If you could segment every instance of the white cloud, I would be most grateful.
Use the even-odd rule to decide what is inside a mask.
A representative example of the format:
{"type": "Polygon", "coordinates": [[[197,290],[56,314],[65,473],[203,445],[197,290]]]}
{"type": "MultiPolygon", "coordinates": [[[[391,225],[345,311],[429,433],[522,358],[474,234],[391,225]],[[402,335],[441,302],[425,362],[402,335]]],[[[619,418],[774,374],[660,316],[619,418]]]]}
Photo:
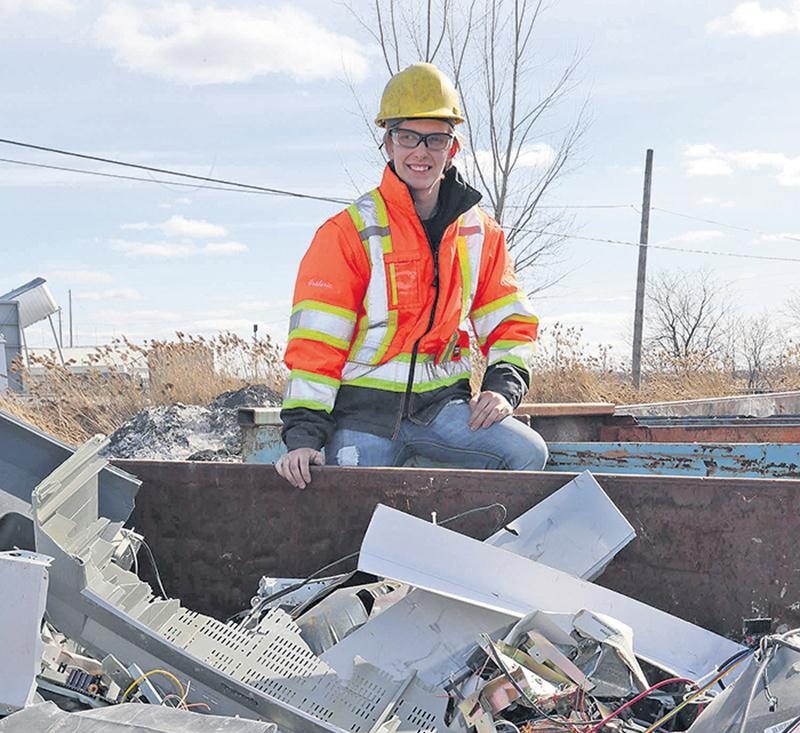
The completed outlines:
{"type": "MultiPolygon", "coordinates": [[[[554,162],[556,155],[555,148],[545,143],[527,144],[522,147],[516,164],[517,168],[547,168],[554,162]]],[[[479,149],[469,153],[464,154],[466,165],[471,167],[476,162],[484,170],[490,170],[493,165],[493,157],[490,150],[479,149]]]]}
{"type": "Polygon", "coordinates": [[[547,168],[554,162],[556,155],[555,149],[550,145],[543,143],[538,143],[523,146],[521,150],[517,165],[521,167],[547,168]]]}
{"type": "Polygon", "coordinates": [[[70,0],[0,0],[0,16],[5,15],[10,15],[23,12],[34,13],[38,13],[50,15],[66,15],[75,11],[75,4],[70,0]]]}
{"type": "Polygon", "coordinates": [[[722,159],[716,158],[700,158],[687,161],[686,166],[688,176],[727,176],[733,174],[733,166],[728,162],[722,159]]]}
{"type": "Polygon", "coordinates": [[[234,241],[211,243],[201,246],[192,243],[163,241],[151,242],[143,242],[115,239],[110,241],[112,249],[128,257],[137,258],[184,258],[202,255],[210,256],[217,255],[234,255],[249,251],[247,245],[234,241]]]}
{"type": "Polygon", "coordinates": [[[684,151],[684,162],[688,176],[706,176],[731,175],[736,168],[752,171],[771,169],[775,172],[778,183],[786,187],[800,186],[800,156],[792,157],[785,154],[761,151],[724,151],[712,145],[690,145],[684,151]]]}
{"type": "Polygon", "coordinates": [[[103,291],[88,291],[77,293],[76,297],[81,300],[93,301],[108,300],[124,300],[133,301],[142,299],[142,295],[135,288],[125,287],[105,290],[103,291]]]}
{"type": "Polygon", "coordinates": [[[203,248],[203,252],[210,255],[219,254],[223,255],[244,253],[248,251],[248,246],[240,242],[231,241],[227,242],[213,243],[206,244],[203,248]]]}
{"type": "Polygon", "coordinates": [[[718,239],[725,237],[725,233],[717,230],[692,230],[664,241],[664,243],[671,242],[703,242],[718,239]]]}
{"type": "Polygon", "coordinates": [[[136,242],[125,240],[111,240],[111,248],[128,257],[165,258],[177,258],[193,256],[200,250],[196,245],[165,242],[136,242]]]}
{"type": "Polygon", "coordinates": [[[708,23],[707,28],[708,32],[729,35],[743,35],[758,38],[796,31],[800,31],[800,2],[794,1],[784,8],[778,7],[769,8],[764,6],[759,2],[746,2],[738,4],[728,15],[717,18],[708,23]]]}
{"type": "Polygon", "coordinates": [[[189,219],[179,215],[174,215],[164,222],[157,224],[152,224],[145,222],[122,224],[121,229],[126,230],[142,231],[156,229],[162,231],[166,236],[192,239],[221,237],[227,235],[227,230],[223,227],[204,220],[189,219]]]}
{"type": "Polygon", "coordinates": [[[108,273],[96,270],[86,269],[56,269],[48,271],[47,276],[48,282],[62,284],[68,287],[78,285],[100,285],[112,282],[114,278],[108,273]]]}
{"type": "Polygon", "coordinates": [[[280,7],[226,8],[212,4],[196,7],[184,2],[171,2],[156,8],[149,8],[126,2],[115,2],[108,8],[95,24],[95,34],[100,45],[112,50],[117,63],[131,70],[153,74],[172,81],[192,85],[245,82],[263,74],[276,73],[287,74],[299,81],[338,78],[344,69],[357,82],[368,74],[369,64],[362,44],[352,38],[326,30],[315,18],[306,12],[286,5],[280,7]]]}
{"type": "Polygon", "coordinates": [[[704,196],[697,202],[702,205],[715,206],[722,208],[735,208],[736,204],[734,201],[721,199],[715,196],[704,196]]]}
{"type": "Polygon", "coordinates": [[[754,240],[757,243],[765,243],[780,242],[795,241],[800,242],[800,233],[784,232],[761,235],[758,239],[754,240]]]}

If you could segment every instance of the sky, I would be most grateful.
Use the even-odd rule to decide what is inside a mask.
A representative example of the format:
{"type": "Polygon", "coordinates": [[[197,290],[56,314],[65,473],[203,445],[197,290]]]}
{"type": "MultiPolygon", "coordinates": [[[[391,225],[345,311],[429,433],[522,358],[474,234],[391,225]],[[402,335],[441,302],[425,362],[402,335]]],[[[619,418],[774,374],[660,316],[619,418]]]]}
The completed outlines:
{"type": "MultiPolygon", "coordinates": [[[[638,241],[645,150],[655,149],[650,243],[682,250],[649,249],[648,271],[711,271],[742,320],[767,312],[789,334],[784,302],[799,288],[800,100],[796,92],[800,52],[800,4],[797,0],[727,1],[552,0],[536,25],[530,95],[535,95],[577,52],[582,58],[574,87],[552,122],[537,132],[532,167],[586,102],[589,124],[570,169],[550,190],[543,205],[567,208],[571,221],[559,262],[534,275],[561,280],[534,300],[544,333],[556,323],[582,329],[587,345],[610,344],[620,357],[627,357],[634,305],[637,247],[598,240],[638,241]],[[743,254],[771,257],[766,261],[735,256],[743,254]]],[[[373,115],[388,75],[378,47],[358,22],[369,18],[373,2],[244,2],[169,2],[78,0],[0,0],[0,138],[314,195],[351,200],[378,183],[382,167],[358,105],[373,115]]],[[[148,181],[124,181],[0,162],[0,293],[42,275],[65,311],[72,291],[74,344],[92,346],[122,335],[137,340],[168,337],[176,332],[210,335],[225,329],[249,335],[253,326],[284,342],[296,268],[317,227],[342,206],[329,202],[173,185],[160,176],[0,144],[0,158],[144,177],[148,181]]],[[[43,324],[27,329],[29,346],[52,346],[50,328],[43,324]]],[[[454,0],[454,14],[465,5],[454,0]]]]}

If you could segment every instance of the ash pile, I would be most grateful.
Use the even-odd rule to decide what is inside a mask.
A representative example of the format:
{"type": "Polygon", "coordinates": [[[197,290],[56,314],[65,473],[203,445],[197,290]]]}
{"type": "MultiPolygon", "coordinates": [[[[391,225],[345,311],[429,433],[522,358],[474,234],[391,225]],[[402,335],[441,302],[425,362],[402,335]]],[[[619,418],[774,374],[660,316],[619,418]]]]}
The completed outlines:
{"type": "Polygon", "coordinates": [[[502,517],[495,532],[482,543],[449,529],[450,519],[433,523],[379,504],[362,541],[356,572],[326,576],[330,566],[302,579],[263,578],[248,608],[224,622],[192,611],[140,580],[137,561],[145,538],[124,526],[126,516],[100,516],[97,490],[109,468],[101,454],[106,442],[98,436],[77,451],[31,491],[30,506],[36,553],[19,550],[0,553],[0,582],[7,591],[0,596],[0,703],[2,732],[81,730],[91,733],[212,733],[435,733],[449,730],[482,733],[794,733],[800,729],[800,630],[764,636],[749,646],[738,643],[593,583],[618,552],[634,539],[635,532],[589,472],[584,473],[511,522],[502,517]]]}
{"type": "Polygon", "coordinates": [[[206,406],[178,404],[150,407],[140,412],[111,434],[106,452],[109,458],[157,460],[205,460],[239,462],[241,452],[241,434],[237,422],[237,412],[239,407],[275,407],[281,404],[281,395],[265,385],[250,385],[244,388],[223,393],[206,406]]]}

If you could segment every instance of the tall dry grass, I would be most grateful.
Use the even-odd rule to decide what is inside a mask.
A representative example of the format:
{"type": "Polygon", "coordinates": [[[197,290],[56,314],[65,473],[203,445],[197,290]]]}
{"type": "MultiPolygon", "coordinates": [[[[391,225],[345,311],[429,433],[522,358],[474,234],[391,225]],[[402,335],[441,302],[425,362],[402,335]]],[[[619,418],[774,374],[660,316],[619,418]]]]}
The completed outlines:
{"type": "Polygon", "coordinates": [[[267,337],[250,340],[228,333],[209,338],[178,333],[173,340],[153,340],[139,345],[123,337],[95,349],[82,373],[76,373],[74,361],[61,365],[54,354],[31,358],[30,368],[13,367],[21,371],[26,390],[22,395],[9,392],[0,395],[0,409],[17,416],[69,444],[78,445],[97,433],[110,434],[146,407],[177,403],[205,405],[221,393],[253,384],[264,384],[278,392],[282,391],[285,377],[280,348],[267,337]],[[149,373],[149,378],[143,378],[141,373],[149,373]]]}
{"type": "MultiPolygon", "coordinates": [[[[96,349],[84,374],[59,364],[54,355],[33,359],[37,376],[23,370],[27,393],[0,395],[0,410],[10,412],[70,444],[79,444],[95,433],[110,434],[145,407],[181,403],[207,405],[216,395],[251,384],[264,384],[281,393],[285,377],[280,348],[267,338],[250,341],[228,333],[209,338],[178,333],[174,340],[156,340],[140,345],[123,338],[96,349]],[[146,366],[150,378],[143,382],[130,367],[133,361],[146,366]]],[[[624,359],[608,346],[587,348],[581,330],[555,323],[544,330],[534,365],[534,376],[526,402],[607,402],[622,404],[721,396],[745,393],[756,383],[763,389],[779,391],[800,389],[800,345],[788,343],[761,364],[757,375],[733,362],[695,354],[678,360],[650,351],[640,390],[633,389],[624,359]]],[[[483,367],[479,362],[473,375],[473,388],[478,390],[483,367]]]]}

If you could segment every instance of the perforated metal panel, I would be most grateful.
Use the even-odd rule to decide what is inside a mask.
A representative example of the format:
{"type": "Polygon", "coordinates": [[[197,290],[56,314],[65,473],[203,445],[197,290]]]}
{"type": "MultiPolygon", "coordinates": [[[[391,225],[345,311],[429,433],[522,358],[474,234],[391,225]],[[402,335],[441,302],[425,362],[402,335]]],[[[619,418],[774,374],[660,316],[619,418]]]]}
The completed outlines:
{"type": "Polygon", "coordinates": [[[96,652],[113,655],[146,669],[157,663],[192,683],[191,689],[211,706],[214,713],[275,719],[281,729],[298,733],[309,731],[368,733],[391,714],[400,717],[402,733],[430,733],[445,728],[441,719],[445,705],[444,697],[417,683],[394,679],[368,663],[357,663],[351,680],[346,683],[306,645],[294,621],[281,609],[271,609],[254,630],[242,630],[181,607],[178,601],[157,599],[148,585],[112,562],[119,525],[97,517],[96,476],[106,463],[96,455],[105,442],[94,439],[34,490],[34,511],[37,546],[55,557],[54,575],[59,575],[47,607],[54,624],[96,652]]]}

